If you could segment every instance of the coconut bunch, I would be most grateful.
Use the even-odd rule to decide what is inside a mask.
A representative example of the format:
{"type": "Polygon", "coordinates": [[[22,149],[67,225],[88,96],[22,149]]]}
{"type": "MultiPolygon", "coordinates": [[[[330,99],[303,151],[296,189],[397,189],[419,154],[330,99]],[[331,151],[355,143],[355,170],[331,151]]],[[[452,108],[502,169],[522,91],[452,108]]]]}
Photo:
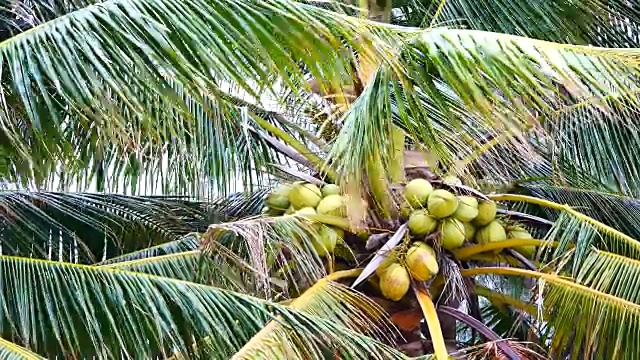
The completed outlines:
{"type": "MultiPolygon", "coordinates": [[[[406,219],[411,238],[409,247],[405,254],[399,254],[397,250],[390,253],[376,270],[380,291],[385,298],[394,301],[402,299],[409,289],[412,278],[417,281],[428,281],[439,273],[438,255],[433,247],[439,247],[445,250],[454,250],[463,246],[467,243],[477,243],[481,244],[509,239],[532,239],[531,235],[522,225],[512,224],[497,217],[497,203],[468,195],[457,195],[447,189],[454,189],[458,185],[462,185],[460,179],[449,177],[441,182],[449,188],[436,188],[426,179],[418,178],[407,183],[404,189],[404,202],[400,209],[400,215],[406,219]]],[[[535,246],[515,248],[526,257],[532,257],[535,252],[535,246]]]]}
{"type": "MultiPolygon", "coordinates": [[[[524,227],[512,224],[497,218],[497,204],[492,201],[480,199],[469,195],[457,195],[444,188],[436,189],[427,179],[414,179],[406,185],[404,192],[405,202],[401,208],[401,214],[408,218],[407,224],[412,235],[416,238],[423,238],[438,234],[440,247],[446,250],[453,250],[460,247],[466,242],[475,242],[481,244],[509,239],[531,239],[532,237],[524,227]]],[[[460,179],[449,177],[444,179],[443,184],[455,186],[461,184],[460,179]]],[[[529,258],[535,250],[529,247],[516,249],[529,258]]]]}
{"type": "MultiPolygon", "coordinates": [[[[266,206],[263,210],[263,214],[270,216],[293,215],[328,215],[342,217],[346,217],[347,212],[345,199],[340,194],[340,188],[334,184],[327,184],[320,188],[317,185],[301,181],[290,184],[283,184],[267,195],[266,200],[266,206]]],[[[324,256],[334,251],[336,244],[344,239],[344,232],[342,229],[322,224],[317,224],[316,230],[320,236],[313,239],[312,244],[319,256],[324,256]]]]}
{"type": "Polygon", "coordinates": [[[420,281],[427,281],[439,273],[439,266],[436,254],[433,248],[421,241],[414,241],[404,255],[400,256],[394,252],[390,253],[376,269],[376,274],[379,280],[379,287],[382,294],[385,298],[394,301],[398,301],[404,297],[408,291],[410,287],[411,278],[420,281]]]}

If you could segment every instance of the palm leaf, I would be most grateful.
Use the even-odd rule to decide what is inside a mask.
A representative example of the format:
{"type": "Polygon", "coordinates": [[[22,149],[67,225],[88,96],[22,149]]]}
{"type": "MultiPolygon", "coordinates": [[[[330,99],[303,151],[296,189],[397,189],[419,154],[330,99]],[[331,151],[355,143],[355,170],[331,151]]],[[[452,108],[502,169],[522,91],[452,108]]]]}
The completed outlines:
{"type": "Polygon", "coordinates": [[[636,304],[640,304],[640,293],[637,286],[632,283],[638,278],[634,275],[640,270],[640,261],[635,260],[611,253],[598,250],[593,250],[586,259],[584,265],[576,277],[576,281],[586,286],[626,300],[636,304]]]}
{"type": "MultiPolygon", "coordinates": [[[[339,323],[350,324],[351,327],[363,330],[370,329],[374,331],[371,335],[380,339],[390,341],[399,334],[390,327],[385,328],[381,327],[377,329],[372,326],[372,322],[386,324],[388,319],[383,310],[376,303],[369,299],[341,284],[334,282],[344,276],[349,276],[350,271],[334,273],[319,281],[290,303],[288,307],[330,320],[334,319],[339,323]],[[352,315],[356,313],[366,314],[365,318],[352,315]]],[[[299,346],[306,351],[299,352],[289,347],[289,342],[299,340],[295,334],[289,335],[291,331],[276,321],[272,321],[236,354],[232,359],[277,358],[281,352],[288,352],[290,357],[300,358],[315,357],[314,352],[319,349],[307,348],[304,343],[299,346]]],[[[387,355],[396,358],[399,354],[391,354],[387,355]]]]}
{"type": "Polygon", "coordinates": [[[640,238],[640,227],[636,224],[640,224],[640,202],[634,197],[622,194],[618,192],[605,189],[603,186],[598,187],[576,186],[566,186],[556,185],[550,181],[540,181],[536,182],[519,184],[519,189],[530,195],[570,206],[582,212],[586,215],[616,229],[620,230],[634,238],[640,238]]]}
{"type": "Polygon", "coordinates": [[[122,357],[149,358],[179,353],[191,358],[228,358],[239,349],[273,316],[277,315],[281,324],[294,332],[296,341],[288,341],[290,348],[296,351],[305,351],[331,348],[355,358],[367,358],[372,354],[378,354],[376,358],[394,358],[393,351],[374,341],[349,329],[350,324],[363,324],[364,317],[355,313],[354,307],[342,308],[336,302],[336,293],[324,295],[318,293],[320,303],[335,314],[330,321],[285,307],[225,290],[178,280],[106,268],[1,256],[0,261],[2,277],[1,326],[3,337],[49,358],[60,356],[118,358],[122,357]],[[350,319],[351,323],[340,321],[350,319]]]}
{"type": "MultiPolygon", "coordinates": [[[[430,29],[412,37],[408,45],[400,49],[401,65],[382,66],[344,118],[345,124],[331,151],[332,162],[339,165],[341,174],[360,181],[371,162],[379,161],[385,169],[392,160],[387,144],[390,140],[392,125],[396,124],[404,128],[412,139],[438,159],[443,170],[461,172],[469,169],[457,169],[459,161],[476,153],[494,138],[500,139],[499,143],[512,149],[509,153],[519,155],[539,166],[548,166],[532,142],[523,134],[557,111],[580,102],[586,108],[599,106],[597,99],[610,98],[623,110],[637,101],[634,84],[638,74],[635,50],[598,49],[554,44],[518,37],[484,32],[441,29],[430,29]],[[540,114],[533,119],[531,113],[540,114]]],[[[494,161],[475,165],[496,170],[494,161]]]]}
{"type": "MultiPolygon", "coordinates": [[[[67,181],[86,178],[82,169],[92,164],[104,173],[131,174],[126,180],[136,182],[142,167],[151,176],[163,171],[167,176],[159,179],[163,188],[199,193],[203,182],[211,180],[220,189],[228,189],[233,172],[239,167],[242,175],[271,161],[265,140],[246,132],[258,115],[230,100],[227,95],[244,94],[259,104],[264,95],[275,95],[275,88],[280,87],[298,93],[307,73],[336,83],[351,70],[350,60],[342,57],[345,41],[355,50],[361,47],[354,35],[373,25],[300,3],[273,1],[261,2],[196,0],[191,2],[170,0],[111,0],[70,12],[4,41],[0,46],[3,89],[3,119],[20,119],[16,121],[3,121],[6,150],[19,163],[38,164],[38,177],[46,177],[55,168],[64,167],[67,181]],[[76,158],[67,156],[74,149],[87,149],[86,154],[76,158]]],[[[29,166],[19,169],[29,172],[29,166]]]]}
{"type": "Polygon", "coordinates": [[[545,311],[549,314],[545,319],[551,328],[551,350],[558,355],[568,349],[573,356],[580,356],[588,358],[636,359],[639,350],[634,339],[640,328],[640,306],[621,298],[557,275],[512,268],[478,268],[462,271],[465,276],[480,274],[495,274],[521,276],[538,278],[544,288],[544,293],[538,295],[543,299],[545,311]]]}
{"type": "Polygon", "coordinates": [[[551,260],[556,261],[560,259],[571,261],[571,273],[575,275],[593,247],[608,250],[635,258],[640,257],[640,241],[639,241],[620,231],[590,217],[565,204],[561,204],[535,197],[520,195],[503,194],[505,195],[490,195],[489,197],[498,201],[521,202],[546,208],[556,212],[554,224],[545,236],[547,240],[559,242],[553,253],[551,260]],[[568,252],[571,247],[575,247],[574,251],[568,252]]]}
{"type": "Polygon", "coordinates": [[[404,15],[396,21],[409,25],[423,27],[443,24],[454,27],[477,30],[482,30],[523,36],[557,42],[612,47],[639,47],[640,41],[637,35],[637,25],[640,19],[637,10],[632,6],[622,1],[612,1],[604,2],[599,0],[575,2],[564,0],[557,1],[549,0],[539,0],[528,2],[520,2],[504,0],[494,0],[485,2],[479,7],[476,2],[465,0],[403,0],[397,5],[398,13],[404,15]]]}
{"type": "Polygon", "coordinates": [[[0,358],[8,360],[41,360],[46,359],[22,347],[12,343],[3,339],[0,339],[0,358]]]}

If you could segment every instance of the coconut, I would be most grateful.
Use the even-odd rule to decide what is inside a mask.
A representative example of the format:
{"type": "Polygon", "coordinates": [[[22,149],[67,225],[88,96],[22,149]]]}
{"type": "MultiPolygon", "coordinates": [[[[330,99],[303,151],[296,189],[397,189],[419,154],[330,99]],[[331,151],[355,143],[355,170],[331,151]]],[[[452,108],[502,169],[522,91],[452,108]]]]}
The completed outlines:
{"type": "Polygon", "coordinates": [[[444,184],[451,185],[463,185],[461,180],[455,176],[446,176],[446,177],[442,179],[442,181],[444,184]]]}
{"type": "Polygon", "coordinates": [[[310,207],[315,208],[318,204],[322,198],[322,194],[320,190],[316,185],[308,183],[302,184],[296,184],[291,190],[289,194],[289,200],[295,209],[300,209],[306,207],[310,207]]]}
{"type": "MultiPolygon", "coordinates": [[[[519,239],[517,240],[533,239],[532,235],[524,228],[518,225],[514,225],[507,228],[507,238],[510,239],[519,239]]],[[[530,258],[534,256],[536,251],[536,247],[532,245],[530,246],[524,246],[514,247],[514,249],[525,257],[530,258]]]]}
{"type": "Polygon", "coordinates": [[[458,196],[458,207],[453,215],[457,219],[463,222],[469,222],[473,220],[478,214],[478,202],[475,197],[467,196],[458,196]]]}
{"type": "Polygon", "coordinates": [[[332,253],[334,250],[338,241],[343,239],[344,235],[344,231],[342,229],[330,227],[331,226],[322,225],[319,232],[319,237],[312,242],[313,247],[319,256],[324,256],[328,253],[332,253]]]}
{"type": "Polygon", "coordinates": [[[391,251],[386,255],[384,259],[378,266],[375,271],[376,273],[379,277],[393,264],[398,262],[397,256],[395,252],[396,251],[391,251]]]}
{"type": "Polygon", "coordinates": [[[408,227],[412,234],[417,235],[425,235],[433,232],[436,228],[438,222],[434,217],[430,216],[426,210],[414,210],[411,214],[407,223],[408,227]]]}
{"type": "MultiPolygon", "coordinates": [[[[506,231],[500,222],[496,220],[494,220],[484,227],[477,230],[475,238],[479,244],[484,244],[499,241],[503,241],[507,239],[506,231]]],[[[499,252],[499,249],[494,252],[499,252]]]]}
{"type": "Polygon", "coordinates": [[[406,269],[399,264],[391,264],[380,278],[380,289],[383,296],[388,299],[394,301],[400,300],[408,292],[410,285],[410,278],[406,269]]]}
{"type": "Polygon", "coordinates": [[[414,244],[408,251],[406,257],[406,263],[411,275],[415,280],[422,281],[426,281],[437,274],[439,270],[438,262],[433,249],[424,243],[414,244]]]}
{"type": "Polygon", "coordinates": [[[458,206],[458,200],[455,195],[448,191],[441,189],[433,191],[429,196],[428,201],[428,210],[431,215],[435,217],[440,219],[445,218],[453,214],[457,210],[458,206]]]}
{"type": "Polygon", "coordinates": [[[323,187],[321,191],[323,197],[326,197],[332,195],[340,195],[340,189],[337,185],[333,184],[328,184],[324,186],[323,187]]]}
{"type": "Polygon", "coordinates": [[[345,199],[340,195],[329,195],[320,201],[316,209],[318,214],[330,215],[342,217],[345,217],[347,212],[345,199]]]}
{"type": "Polygon", "coordinates": [[[475,236],[476,230],[475,226],[473,226],[473,224],[464,222],[466,223],[463,223],[465,230],[465,239],[469,241],[473,240],[474,236],[475,236]]]}
{"type": "Polygon", "coordinates": [[[282,185],[277,188],[267,196],[266,200],[267,206],[273,209],[279,210],[283,212],[290,206],[289,197],[292,187],[288,184],[282,185]]]}
{"type": "Polygon", "coordinates": [[[478,205],[478,214],[473,221],[474,225],[479,226],[485,226],[494,220],[496,216],[497,210],[497,206],[495,202],[491,201],[487,201],[481,200],[478,205]]]}
{"type": "Polygon", "coordinates": [[[459,220],[455,218],[446,218],[441,224],[440,230],[441,232],[441,245],[443,249],[452,250],[458,248],[462,245],[465,239],[465,228],[463,223],[459,220]]]}
{"type": "Polygon", "coordinates": [[[419,208],[425,205],[429,197],[433,190],[432,185],[428,181],[424,179],[419,178],[411,181],[406,185],[404,191],[404,195],[410,205],[415,208],[419,208]]]}

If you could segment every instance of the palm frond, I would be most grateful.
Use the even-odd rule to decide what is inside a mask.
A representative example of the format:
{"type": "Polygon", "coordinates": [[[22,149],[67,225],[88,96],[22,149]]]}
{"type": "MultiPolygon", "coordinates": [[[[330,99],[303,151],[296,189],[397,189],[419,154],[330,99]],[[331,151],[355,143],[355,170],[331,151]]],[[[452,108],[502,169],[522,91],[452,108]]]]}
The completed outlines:
{"type": "MultiPolygon", "coordinates": [[[[349,327],[369,332],[373,337],[386,341],[392,341],[399,334],[390,327],[380,327],[376,329],[372,324],[378,323],[383,324],[388,324],[388,317],[376,303],[346,286],[333,281],[338,279],[342,276],[341,272],[336,272],[319,281],[290,303],[289,307],[318,317],[336,321],[341,324],[348,324],[349,327]],[[354,316],[359,313],[366,317],[354,316]]],[[[289,358],[300,358],[315,357],[314,353],[319,351],[312,346],[308,348],[301,342],[300,347],[306,351],[300,352],[290,347],[289,342],[299,340],[296,335],[276,321],[269,324],[238,352],[232,359],[275,358],[279,358],[280,353],[289,353],[289,358]]]]}
{"type": "Polygon", "coordinates": [[[20,346],[0,338],[0,358],[8,360],[43,360],[46,359],[20,346]]]}
{"type": "Polygon", "coordinates": [[[190,358],[212,358],[227,359],[239,349],[271,319],[277,317],[280,324],[293,332],[295,341],[287,342],[292,351],[317,353],[318,350],[334,350],[351,358],[369,358],[373,353],[378,359],[399,358],[393,351],[371,338],[356,332],[367,330],[354,327],[369,318],[356,312],[354,307],[340,307],[336,301],[336,292],[341,293],[340,302],[346,296],[345,289],[318,295],[318,311],[334,311],[331,321],[241,294],[193,283],[144,274],[99,267],[2,256],[0,260],[0,271],[3,275],[0,284],[2,288],[0,324],[3,338],[49,358],[68,356],[86,358],[95,356],[112,359],[124,357],[143,358],[166,357],[177,353],[190,358]]]}
{"type": "Polygon", "coordinates": [[[8,255],[29,256],[70,261],[93,262],[168,241],[174,240],[183,234],[195,230],[204,229],[209,222],[202,203],[179,198],[163,197],[139,197],[108,194],[47,192],[5,191],[0,194],[1,219],[3,224],[1,237],[2,253],[8,255]]]}
{"type": "Polygon", "coordinates": [[[635,197],[609,190],[601,186],[568,186],[556,185],[550,181],[537,181],[539,182],[523,183],[519,184],[517,191],[522,191],[533,196],[568,205],[590,217],[627,234],[634,238],[640,238],[640,201],[635,197]]]}
{"type": "Polygon", "coordinates": [[[264,109],[263,99],[281,87],[299,94],[307,73],[337,84],[352,71],[350,59],[342,56],[347,44],[356,52],[363,46],[355,37],[368,28],[390,34],[383,27],[296,2],[267,1],[263,2],[197,0],[193,2],[172,1],[109,0],[70,12],[4,41],[0,46],[0,63],[2,67],[2,115],[4,151],[16,160],[10,172],[32,172],[32,164],[37,164],[38,177],[45,177],[54,170],[65,169],[65,181],[85,180],[83,168],[100,167],[98,173],[130,174],[126,181],[138,180],[141,168],[165,189],[199,194],[210,185],[223,191],[231,187],[231,176],[258,178],[250,172],[272,161],[267,141],[247,129],[257,126],[253,120],[261,115],[228,99],[230,94],[242,94],[264,109]],[[82,149],[83,155],[71,158],[74,149],[82,149]]]}
{"type": "Polygon", "coordinates": [[[540,198],[528,196],[511,194],[491,195],[489,197],[495,200],[529,204],[546,208],[555,212],[554,224],[545,235],[547,240],[558,242],[558,246],[551,252],[552,257],[548,260],[565,262],[569,261],[572,268],[570,270],[572,274],[576,274],[593,247],[610,251],[635,258],[640,258],[640,241],[618,230],[580,212],[568,205],[557,203],[540,198]]]}
{"type": "Polygon", "coordinates": [[[562,354],[565,350],[569,350],[573,356],[580,356],[586,358],[602,358],[635,359],[639,353],[638,344],[635,339],[640,329],[640,306],[624,299],[557,275],[512,268],[477,268],[463,271],[464,276],[487,274],[521,276],[537,278],[545,291],[537,295],[543,300],[544,308],[548,315],[545,319],[551,330],[550,350],[556,354],[562,354]]]}
{"type": "Polygon", "coordinates": [[[95,264],[99,266],[105,265],[110,265],[142,259],[187,252],[194,251],[201,245],[201,238],[196,234],[190,234],[184,236],[179,239],[133,252],[110,258],[95,264]]]}
{"type": "Polygon", "coordinates": [[[594,250],[589,255],[576,277],[576,281],[586,286],[626,300],[640,305],[640,292],[635,284],[638,278],[636,275],[640,270],[640,261],[604,251],[594,250]]]}
{"type": "Polygon", "coordinates": [[[637,33],[640,16],[634,6],[624,1],[609,1],[593,0],[577,2],[566,0],[539,0],[528,2],[501,0],[485,1],[481,7],[475,2],[467,0],[404,0],[399,2],[395,1],[399,16],[393,21],[410,26],[425,27],[432,25],[445,25],[459,28],[497,32],[565,43],[612,47],[640,47],[640,40],[637,33]]]}
{"type": "MultiPolygon", "coordinates": [[[[356,180],[363,178],[367,165],[375,160],[385,167],[392,161],[388,146],[392,125],[398,125],[405,129],[410,137],[440,162],[440,168],[448,172],[466,172],[474,169],[458,168],[460,161],[482,150],[494,139],[500,139],[499,143],[512,149],[511,153],[527,159],[530,167],[550,167],[550,163],[542,156],[529,138],[536,135],[544,139],[543,120],[559,110],[578,103],[588,108],[600,106],[599,99],[608,98],[624,110],[637,101],[635,81],[638,75],[637,50],[602,49],[554,44],[525,38],[485,32],[443,29],[430,29],[412,37],[404,48],[398,50],[401,65],[382,66],[344,118],[344,126],[331,151],[331,158],[342,173],[356,180]]],[[[496,160],[489,163],[474,164],[474,167],[489,167],[496,173],[496,160]]],[[[502,162],[510,162],[503,155],[502,162]]]]}

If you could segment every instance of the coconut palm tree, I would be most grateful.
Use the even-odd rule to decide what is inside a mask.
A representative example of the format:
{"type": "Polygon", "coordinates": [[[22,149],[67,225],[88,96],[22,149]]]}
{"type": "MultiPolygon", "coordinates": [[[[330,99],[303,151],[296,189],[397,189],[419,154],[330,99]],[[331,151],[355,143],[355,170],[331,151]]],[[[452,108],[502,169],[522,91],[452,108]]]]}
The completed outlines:
{"type": "Polygon", "coordinates": [[[0,7],[0,125],[0,177],[16,189],[1,192],[0,277],[0,352],[3,358],[288,358],[403,359],[408,357],[571,358],[635,358],[639,352],[635,335],[640,327],[640,306],[634,280],[640,272],[637,158],[633,152],[639,142],[636,120],[640,12],[634,3],[622,1],[464,1],[295,2],[284,0],[52,0],[37,2],[6,0],[0,7]],[[485,206],[498,205],[496,223],[505,235],[495,237],[488,225],[472,217],[480,237],[463,233],[462,244],[451,246],[448,223],[454,223],[462,195],[485,206]],[[321,212],[319,203],[329,184],[337,184],[339,204],[321,212]],[[431,272],[422,277],[412,266],[411,254],[419,253],[431,272]],[[419,215],[430,220],[434,228],[420,232],[408,220],[419,215]],[[438,207],[455,203],[454,215],[438,207]],[[286,213],[276,202],[294,206],[286,213]],[[384,281],[401,274],[395,285],[384,281]],[[418,178],[418,193],[409,191],[418,178]]]}

